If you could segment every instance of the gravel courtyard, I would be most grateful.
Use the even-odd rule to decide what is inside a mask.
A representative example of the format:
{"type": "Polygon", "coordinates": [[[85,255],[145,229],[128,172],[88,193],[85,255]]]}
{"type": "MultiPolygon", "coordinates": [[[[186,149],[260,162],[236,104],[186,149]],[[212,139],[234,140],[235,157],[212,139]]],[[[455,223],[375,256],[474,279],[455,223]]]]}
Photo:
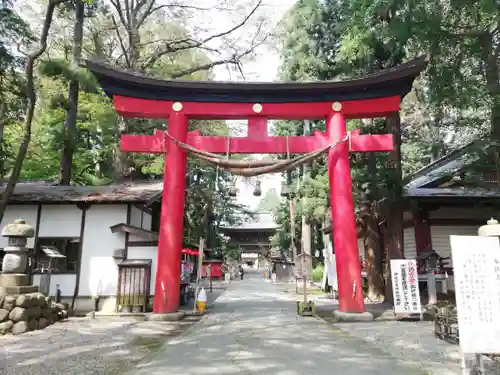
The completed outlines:
{"type": "MultiPolygon", "coordinates": [[[[194,316],[187,316],[182,322],[165,322],[143,321],[130,318],[112,318],[91,320],[87,318],[73,318],[53,325],[44,330],[35,331],[17,336],[10,335],[0,336],[0,375],[55,375],[59,374],[70,375],[120,375],[125,373],[136,364],[161,348],[164,343],[184,332],[201,319],[194,316]]],[[[215,301],[227,287],[225,283],[215,280],[213,287],[213,293],[208,293],[208,308],[211,309],[215,301]]],[[[184,310],[191,311],[193,306],[187,306],[184,310]]],[[[208,282],[206,286],[208,292],[208,282]]]]}
{"type": "MultiPolygon", "coordinates": [[[[368,322],[355,324],[341,323],[334,325],[353,336],[375,345],[387,353],[408,363],[424,365],[428,373],[434,375],[462,375],[460,366],[461,356],[459,346],[450,344],[434,337],[434,322],[414,322],[388,321],[386,322],[368,322]]],[[[500,364],[485,358],[486,375],[500,375],[500,364]]]]}
{"type": "Polygon", "coordinates": [[[0,375],[58,374],[73,375],[114,375],[122,374],[140,360],[159,349],[168,339],[176,336],[195,323],[199,318],[189,317],[181,322],[155,322],[131,320],[91,320],[83,318],[74,318],[62,323],[56,324],[42,331],[36,331],[17,336],[8,335],[0,337],[0,375]]]}

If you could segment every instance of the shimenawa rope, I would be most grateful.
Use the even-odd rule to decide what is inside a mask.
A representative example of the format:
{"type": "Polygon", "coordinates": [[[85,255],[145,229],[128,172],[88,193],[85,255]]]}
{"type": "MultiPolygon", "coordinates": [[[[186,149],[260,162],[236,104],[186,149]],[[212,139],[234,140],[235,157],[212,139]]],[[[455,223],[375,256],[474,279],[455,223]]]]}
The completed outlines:
{"type": "MultiPolygon", "coordinates": [[[[303,164],[311,162],[341,143],[346,142],[350,137],[350,133],[347,133],[345,137],[332,144],[312,152],[301,155],[292,159],[273,161],[244,161],[238,160],[220,159],[219,155],[199,150],[176,139],[165,130],[165,137],[164,141],[166,144],[166,138],[177,144],[188,152],[192,153],[202,160],[206,161],[236,175],[247,177],[252,177],[270,173],[277,173],[284,172],[303,164]]],[[[287,146],[288,144],[288,136],[287,138],[287,146]]],[[[289,154],[288,149],[286,154],[289,154]]]]}

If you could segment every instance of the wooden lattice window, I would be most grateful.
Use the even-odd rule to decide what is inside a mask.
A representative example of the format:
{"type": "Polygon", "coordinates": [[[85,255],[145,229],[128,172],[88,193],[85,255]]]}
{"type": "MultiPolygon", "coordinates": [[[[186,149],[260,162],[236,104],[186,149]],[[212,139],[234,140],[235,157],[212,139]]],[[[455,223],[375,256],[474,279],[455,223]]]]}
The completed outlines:
{"type": "Polygon", "coordinates": [[[146,312],[150,291],[151,269],[151,260],[133,260],[123,260],[118,266],[119,271],[118,276],[117,304],[116,308],[118,312],[146,312]]]}

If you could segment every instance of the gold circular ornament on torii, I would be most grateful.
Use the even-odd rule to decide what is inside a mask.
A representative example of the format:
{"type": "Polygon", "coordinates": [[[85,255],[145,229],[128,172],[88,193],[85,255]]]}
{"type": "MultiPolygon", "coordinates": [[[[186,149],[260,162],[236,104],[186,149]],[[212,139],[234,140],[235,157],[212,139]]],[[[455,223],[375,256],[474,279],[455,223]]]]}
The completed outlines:
{"type": "Polygon", "coordinates": [[[263,108],[261,104],[257,103],[255,104],[254,104],[252,108],[255,113],[261,113],[263,108]]]}
{"type": "Polygon", "coordinates": [[[341,111],[342,107],[342,104],[339,102],[334,102],[332,105],[332,109],[336,112],[337,112],[341,111]]]}
{"type": "Polygon", "coordinates": [[[180,112],[183,108],[183,107],[182,103],[178,102],[176,102],[172,104],[172,109],[176,112],[180,112]]]}

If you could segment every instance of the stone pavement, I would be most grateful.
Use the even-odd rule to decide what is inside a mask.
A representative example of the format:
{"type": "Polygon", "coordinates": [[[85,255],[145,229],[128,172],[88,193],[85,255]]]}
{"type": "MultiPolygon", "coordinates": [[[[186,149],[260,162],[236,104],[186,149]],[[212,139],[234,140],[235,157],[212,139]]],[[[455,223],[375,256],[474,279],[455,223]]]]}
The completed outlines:
{"type": "Polygon", "coordinates": [[[261,273],[252,275],[247,273],[243,281],[235,280],[216,302],[213,310],[203,321],[187,330],[180,336],[169,342],[127,374],[132,375],[198,375],[202,374],[231,375],[309,375],[313,374],[372,375],[420,375],[427,374],[414,363],[408,363],[389,355],[374,345],[353,336],[317,318],[301,318],[296,315],[296,300],[285,293],[277,286],[264,281],[261,273]]]}

